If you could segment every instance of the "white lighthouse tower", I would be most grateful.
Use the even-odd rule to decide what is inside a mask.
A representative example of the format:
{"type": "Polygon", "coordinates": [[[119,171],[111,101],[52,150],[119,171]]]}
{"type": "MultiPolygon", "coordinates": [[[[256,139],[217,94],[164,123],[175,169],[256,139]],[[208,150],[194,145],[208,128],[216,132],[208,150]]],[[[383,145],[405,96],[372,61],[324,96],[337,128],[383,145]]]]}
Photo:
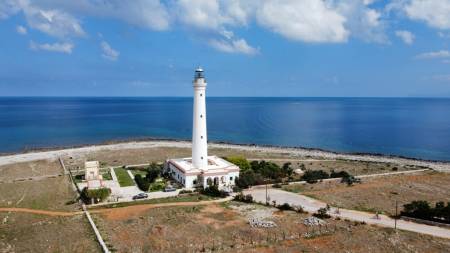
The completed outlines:
{"type": "Polygon", "coordinates": [[[193,167],[202,170],[206,169],[208,165],[207,143],[206,110],[205,93],[207,84],[204,75],[203,69],[199,67],[195,70],[195,74],[193,84],[194,91],[193,104],[193,121],[192,144],[192,161],[193,167]]]}
{"type": "Polygon", "coordinates": [[[206,106],[205,94],[207,85],[202,68],[196,68],[193,83],[194,94],[193,101],[193,118],[192,141],[192,157],[173,159],[167,160],[165,166],[166,171],[175,180],[185,188],[189,189],[198,188],[205,188],[209,186],[216,186],[220,189],[225,190],[231,190],[235,184],[235,180],[239,177],[240,168],[237,166],[217,156],[208,156],[207,137],[206,106]]]}

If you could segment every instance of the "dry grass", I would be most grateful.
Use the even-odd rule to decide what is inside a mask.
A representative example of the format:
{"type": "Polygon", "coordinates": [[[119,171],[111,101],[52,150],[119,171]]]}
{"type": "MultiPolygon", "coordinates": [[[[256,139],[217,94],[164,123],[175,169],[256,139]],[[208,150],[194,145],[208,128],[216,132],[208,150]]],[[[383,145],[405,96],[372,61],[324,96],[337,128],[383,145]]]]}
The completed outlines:
{"type": "Polygon", "coordinates": [[[0,183],[0,207],[20,207],[37,209],[56,210],[73,210],[79,207],[73,204],[66,204],[67,202],[75,199],[76,195],[69,181],[68,177],[64,176],[61,176],[56,178],[48,178],[41,180],[10,183],[0,183]]]}
{"type": "Polygon", "coordinates": [[[450,174],[434,172],[429,172],[412,175],[401,175],[385,177],[379,177],[368,179],[363,179],[362,184],[357,184],[350,187],[345,184],[337,182],[325,182],[314,184],[284,186],[285,189],[296,192],[300,192],[305,195],[325,201],[331,205],[344,208],[375,212],[380,211],[389,214],[395,214],[395,201],[398,201],[399,207],[414,200],[426,200],[430,202],[445,201],[450,201],[450,174]]]}
{"type": "MultiPolygon", "coordinates": [[[[278,226],[270,229],[256,228],[251,228],[242,214],[226,206],[237,204],[231,202],[220,205],[215,204],[203,207],[173,207],[157,208],[137,213],[132,211],[125,215],[114,217],[102,214],[95,214],[95,218],[110,247],[119,252],[208,252],[212,251],[221,252],[446,252],[450,245],[450,240],[442,239],[401,231],[396,234],[392,229],[386,229],[344,221],[331,221],[327,228],[330,232],[324,233],[325,228],[321,228],[323,233],[308,239],[302,235],[313,230],[304,226],[301,221],[308,215],[291,212],[275,212],[272,218],[278,226]]],[[[267,208],[258,205],[257,208],[267,208]]]]}
{"type": "Polygon", "coordinates": [[[20,178],[36,177],[37,176],[49,175],[62,174],[62,169],[59,161],[51,160],[38,160],[40,161],[26,162],[0,166],[0,181],[8,181],[20,178]]]}
{"type": "MultiPolygon", "coordinates": [[[[281,166],[284,162],[291,162],[293,169],[299,168],[303,165],[306,169],[331,171],[333,169],[337,171],[344,170],[354,175],[358,175],[379,173],[392,172],[394,168],[399,171],[418,169],[418,167],[412,166],[403,166],[390,163],[370,162],[343,160],[326,160],[316,159],[312,160],[307,157],[296,156],[289,152],[283,153],[271,153],[258,150],[250,151],[244,151],[235,149],[217,148],[209,148],[209,154],[223,157],[226,156],[241,156],[254,159],[263,159],[268,161],[272,160],[281,166]]],[[[72,169],[83,169],[85,160],[97,160],[101,162],[102,167],[111,166],[118,166],[136,164],[141,164],[155,162],[164,162],[167,158],[188,157],[191,155],[191,149],[185,148],[155,147],[157,148],[128,149],[120,150],[105,150],[91,153],[85,156],[71,157],[65,157],[65,164],[72,169]]]]}
{"type": "Polygon", "coordinates": [[[0,226],[0,252],[74,252],[78,253],[99,252],[101,251],[95,239],[95,236],[88,224],[86,219],[83,215],[79,215],[71,217],[53,217],[29,214],[9,213],[0,213],[0,221],[2,222],[0,226]]]}

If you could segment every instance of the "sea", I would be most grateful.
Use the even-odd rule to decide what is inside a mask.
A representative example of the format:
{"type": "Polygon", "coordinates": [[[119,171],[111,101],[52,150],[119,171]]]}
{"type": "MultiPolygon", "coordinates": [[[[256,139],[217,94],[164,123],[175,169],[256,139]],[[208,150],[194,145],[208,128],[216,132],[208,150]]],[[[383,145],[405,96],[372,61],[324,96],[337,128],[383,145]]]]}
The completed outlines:
{"type": "MultiPolygon", "coordinates": [[[[207,123],[209,141],[248,144],[311,148],[337,152],[381,154],[431,160],[450,161],[450,99],[414,98],[337,98],[235,97],[208,97],[207,102],[207,123]]],[[[185,97],[0,97],[0,153],[15,153],[34,149],[73,146],[119,141],[153,138],[158,139],[173,139],[190,140],[192,130],[192,98],[185,97]]]]}

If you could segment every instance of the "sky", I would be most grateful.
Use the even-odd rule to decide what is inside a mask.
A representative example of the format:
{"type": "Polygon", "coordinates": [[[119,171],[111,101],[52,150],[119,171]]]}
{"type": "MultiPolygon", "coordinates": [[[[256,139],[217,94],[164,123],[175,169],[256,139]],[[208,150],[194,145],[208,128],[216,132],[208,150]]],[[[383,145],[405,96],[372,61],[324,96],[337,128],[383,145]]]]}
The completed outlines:
{"type": "Polygon", "coordinates": [[[0,96],[191,96],[194,69],[199,65],[205,69],[209,96],[377,97],[450,97],[450,0],[187,0],[4,0],[0,0],[0,96]]]}

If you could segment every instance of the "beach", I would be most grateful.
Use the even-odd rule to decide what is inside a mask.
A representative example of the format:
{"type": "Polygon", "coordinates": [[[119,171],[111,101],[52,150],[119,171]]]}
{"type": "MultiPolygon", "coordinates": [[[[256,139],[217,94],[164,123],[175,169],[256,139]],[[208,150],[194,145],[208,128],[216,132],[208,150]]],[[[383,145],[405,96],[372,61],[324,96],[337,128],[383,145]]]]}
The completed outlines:
{"type": "MultiPolygon", "coordinates": [[[[450,163],[446,162],[430,161],[391,156],[364,154],[356,154],[338,153],[320,150],[300,148],[293,148],[269,146],[245,145],[218,143],[209,143],[209,148],[229,149],[237,151],[241,151],[260,152],[270,154],[288,154],[296,157],[311,158],[341,160],[348,160],[369,162],[392,163],[402,165],[406,165],[426,167],[436,170],[443,171],[450,171],[450,163]]],[[[116,151],[132,149],[167,148],[191,148],[191,143],[187,141],[155,140],[149,141],[135,141],[111,144],[91,145],[80,147],[66,148],[44,151],[35,151],[27,153],[22,153],[0,156],[0,166],[4,165],[48,159],[55,159],[66,156],[76,158],[90,153],[102,151],[116,151]]]]}

